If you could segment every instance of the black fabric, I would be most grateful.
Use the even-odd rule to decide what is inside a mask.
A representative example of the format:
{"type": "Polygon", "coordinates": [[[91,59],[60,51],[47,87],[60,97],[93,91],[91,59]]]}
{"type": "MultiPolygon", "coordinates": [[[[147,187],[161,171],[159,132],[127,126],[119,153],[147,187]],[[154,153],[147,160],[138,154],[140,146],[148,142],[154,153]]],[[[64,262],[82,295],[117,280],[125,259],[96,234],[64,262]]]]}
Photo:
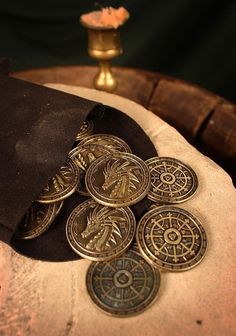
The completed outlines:
{"type": "MultiPolygon", "coordinates": [[[[69,215],[73,209],[87,198],[79,195],[75,193],[65,201],[61,212],[52,225],[46,232],[39,237],[32,240],[26,240],[24,241],[15,239],[11,242],[13,247],[20,253],[36,259],[54,261],[64,261],[78,259],[80,258],[70,247],[67,241],[65,229],[67,220],[69,215]]],[[[96,116],[96,110],[93,111],[93,119],[95,127],[94,129],[94,133],[105,133],[117,135],[128,143],[131,148],[133,153],[144,160],[157,155],[155,148],[149,138],[141,128],[129,117],[123,113],[111,107],[102,106],[99,110],[103,112],[96,116]]],[[[135,215],[137,222],[150,206],[151,202],[146,198],[133,206],[131,208],[135,215]]]]}
{"type": "Polygon", "coordinates": [[[72,146],[75,136],[83,121],[92,109],[94,109],[97,103],[75,96],[44,87],[5,76],[0,77],[0,155],[1,159],[0,174],[0,222],[2,233],[0,231],[0,238],[7,242],[14,231],[21,218],[37,195],[47,182],[48,178],[53,177],[65,160],[66,155],[72,146]]]}
{"type": "MultiPolygon", "coordinates": [[[[71,211],[86,198],[75,194],[65,201],[61,212],[47,232],[35,239],[26,241],[22,240],[11,239],[21,219],[50,177],[54,176],[66,159],[68,153],[73,146],[75,137],[84,119],[88,116],[94,120],[94,133],[105,133],[117,135],[127,142],[135,154],[144,160],[157,155],[155,147],[140,126],[125,114],[113,108],[55,90],[5,76],[1,76],[0,81],[0,98],[1,102],[0,109],[0,153],[1,157],[0,176],[0,240],[11,244],[18,252],[33,258],[44,260],[59,261],[78,259],[77,255],[71,249],[66,239],[65,227],[67,219],[71,211]]],[[[150,205],[150,201],[145,199],[132,207],[137,221],[150,205]]]]}

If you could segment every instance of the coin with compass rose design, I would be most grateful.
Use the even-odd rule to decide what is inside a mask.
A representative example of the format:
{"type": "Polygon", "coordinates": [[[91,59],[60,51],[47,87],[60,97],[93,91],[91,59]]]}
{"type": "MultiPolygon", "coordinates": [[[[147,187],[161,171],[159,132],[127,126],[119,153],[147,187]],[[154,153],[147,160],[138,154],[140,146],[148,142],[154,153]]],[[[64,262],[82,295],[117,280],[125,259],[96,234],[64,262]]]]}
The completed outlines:
{"type": "Polygon", "coordinates": [[[116,207],[127,206],[136,203],[145,197],[148,192],[150,185],[150,175],[148,167],[143,160],[133,154],[121,152],[113,152],[113,153],[99,158],[91,164],[87,171],[85,178],[85,183],[88,191],[93,198],[99,203],[107,206],[116,207]]]}
{"type": "Polygon", "coordinates": [[[136,238],[139,248],[144,258],[154,267],[164,269],[170,271],[183,271],[191,268],[195,266],[201,261],[205,254],[207,245],[207,239],[205,231],[198,219],[190,213],[185,210],[171,206],[162,206],[160,207],[154,208],[145,214],[141,219],[137,227],[136,238]]]}
{"type": "Polygon", "coordinates": [[[68,241],[73,250],[81,256],[91,260],[108,260],[124,252],[128,248],[132,241],[136,230],[136,223],[135,218],[131,210],[127,207],[116,209],[102,206],[91,199],[82,203],[73,210],[68,219],[66,227],[66,233],[68,241]]]}
{"type": "Polygon", "coordinates": [[[150,190],[147,197],[151,200],[155,202],[164,203],[180,203],[185,201],[192,197],[196,190],[198,186],[198,180],[196,175],[194,171],[188,166],[180,161],[179,160],[167,157],[155,157],[145,161],[149,168],[151,177],[151,185],[150,190]]]}
{"type": "Polygon", "coordinates": [[[129,250],[120,256],[115,258],[108,262],[100,262],[92,263],[87,272],[86,281],[87,289],[90,297],[97,307],[101,309],[106,313],[119,317],[124,317],[134,315],[140,313],[153,303],[157,295],[160,284],[160,273],[154,269],[144,260],[140,254],[132,250],[129,250]]]}

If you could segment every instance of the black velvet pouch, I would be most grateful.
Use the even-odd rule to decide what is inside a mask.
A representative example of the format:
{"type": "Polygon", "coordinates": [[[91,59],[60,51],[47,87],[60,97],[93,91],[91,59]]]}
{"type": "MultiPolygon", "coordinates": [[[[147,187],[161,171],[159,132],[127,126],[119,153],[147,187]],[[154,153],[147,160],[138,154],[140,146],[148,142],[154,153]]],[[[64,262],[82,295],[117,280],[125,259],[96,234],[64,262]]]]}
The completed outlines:
{"type": "MultiPolygon", "coordinates": [[[[66,240],[65,225],[71,211],[86,198],[75,193],[65,201],[62,210],[50,228],[39,237],[31,240],[20,240],[14,239],[14,233],[21,219],[49,178],[54,176],[64,162],[74,142],[75,137],[82,123],[87,117],[92,118],[95,126],[94,133],[106,133],[116,135],[128,143],[134,154],[145,160],[157,154],[154,146],[142,129],[130,118],[120,111],[104,105],[62,92],[1,75],[0,80],[0,153],[1,157],[0,176],[0,240],[9,244],[20,253],[36,259],[55,261],[66,261],[80,258],[72,250],[66,240]]],[[[146,198],[132,207],[137,221],[151,204],[146,198]]]]}

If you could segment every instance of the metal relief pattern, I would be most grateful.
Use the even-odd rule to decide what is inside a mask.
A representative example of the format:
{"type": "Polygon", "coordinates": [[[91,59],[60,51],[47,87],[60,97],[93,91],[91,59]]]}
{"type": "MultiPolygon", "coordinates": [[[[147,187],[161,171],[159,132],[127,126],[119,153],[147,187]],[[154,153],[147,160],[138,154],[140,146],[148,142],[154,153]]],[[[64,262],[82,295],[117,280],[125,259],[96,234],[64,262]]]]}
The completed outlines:
{"type": "Polygon", "coordinates": [[[151,179],[151,187],[147,197],[154,202],[169,203],[179,203],[183,202],[192,197],[196,190],[198,185],[198,181],[197,177],[195,173],[190,167],[178,160],[172,158],[164,157],[155,157],[157,158],[152,158],[146,161],[150,171],[151,179]]]}
{"type": "Polygon", "coordinates": [[[76,141],[79,141],[90,135],[92,133],[94,126],[93,122],[90,120],[85,120],[81,126],[79,131],[76,136],[76,141]]]}
{"type": "Polygon", "coordinates": [[[143,198],[144,198],[148,191],[150,186],[150,174],[147,165],[139,158],[132,154],[128,153],[115,152],[112,154],[101,157],[91,164],[85,177],[85,181],[87,189],[92,197],[99,203],[105,205],[113,207],[127,206],[136,203],[143,198]]]}
{"type": "Polygon", "coordinates": [[[86,172],[91,163],[100,157],[106,155],[110,153],[110,151],[108,148],[95,144],[81,144],[69,152],[69,155],[73,160],[77,167],[80,171],[80,183],[78,186],[77,191],[82,195],[89,196],[89,194],[86,189],[85,183],[84,181],[86,172]]]}
{"type": "Polygon", "coordinates": [[[131,243],[135,233],[136,227],[135,219],[133,214],[129,208],[122,208],[116,209],[102,206],[98,204],[93,200],[89,200],[84,202],[75,208],[68,219],[66,228],[67,238],[69,243],[76,253],[84,257],[93,260],[104,260],[109,259],[124,252],[131,243]]]}
{"type": "Polygon", "coordinates": [[[88,293],[95,304],[104,311],[115,316],[130,316],[141,312],[149,306],[155,300],[160,284],[160,276],[159,272],[151,267],[142,257],[139,253],[130,250],[121,256],[107,262],[102,262],[92,263],[87,273],[86,281],[88,293]]]}
{"type": "Polygon", "coordinates": [[[189,269],[195,266],[201,261],[205,254],[207,245],[207,240],[205,230],[197,219],[191,214],[185,210],[175,207],[163,206],[155,209],[151,210],[142,217],[138,225],[136,236],[138,244],[143,256],[155,267],[171,271],[180,271],[189,269]]]}
{"type": "MultiPolygon", "coordinates": [[[[131,194],[137,190],[138,186],[141,182],[141,180],[138,176],[137,171],[137,166],[133,164],[126,160],[122,163],[119,159],[112,162],[112,164],[109,160],[103,171],[104,178],[104,182],[102,186],[102,190],[109,190],[109,197],[119,198],[124,197],[131,194]]],[[[139,175],[142,176],[140,170],[139,175]]]]}
{"type": "Polygon", "coordinates": [[[17,232],[15,233],[15,237],[21,239],[32,239],[37,237],[47,230],[51,224],[57,214],[58,207],[60,202],[57,203],[45,204],[35,202],[29,209],[22,220],[17,229],[17,232]]]}
{"type": "Polygon", "coordinates": [[[96,134],[85,138],[85,139],[81,141],[80,145],[87,144],[97,144],[103,146],[107,148],[111,151],[116,151],[123,152],[132,153],[130,148],[127,143],[118,137],[108,134],[96,134]]]}
{"type": "Polygon", "coordinates": [[[49,180],[47,184],[43,189],[40,194],[37,201],[43,203],[50,203],[59,201],[64,199],[70,196],[74,192],[78,185],[79,181],[79,172],[76,166],[71,159],[67,159],[67,162],[61,167],[59,172],[53,177],[49,180]]]}

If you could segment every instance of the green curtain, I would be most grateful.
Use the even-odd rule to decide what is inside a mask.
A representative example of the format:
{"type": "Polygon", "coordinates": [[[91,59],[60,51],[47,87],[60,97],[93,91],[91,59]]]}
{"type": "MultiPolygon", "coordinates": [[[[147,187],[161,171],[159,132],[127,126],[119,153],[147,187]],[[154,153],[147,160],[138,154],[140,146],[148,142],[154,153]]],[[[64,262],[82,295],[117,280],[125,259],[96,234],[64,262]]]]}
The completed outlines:
{"type": "MultiPolygon", "coordinates": [[[[196,83],[233,101],[236,102],[236,1],[188,0],[145,0],[113,1],[99,1],[102,6],[125,7],[130,11],[131,17],[122,30],[122,39],[125,53],[115,61],[115,65],[140,68],[160,72],[196,83]]],[[[94,1],[66,0],[42,0],[38,1],[22,0],[0,0],[0,56],[6,56],[13,59],[13,70],[20,70],[29,68],[71,64],[97,64],[87,56],[86,32],[79,22],[80,14],[96,9],[94,1]]]]}

